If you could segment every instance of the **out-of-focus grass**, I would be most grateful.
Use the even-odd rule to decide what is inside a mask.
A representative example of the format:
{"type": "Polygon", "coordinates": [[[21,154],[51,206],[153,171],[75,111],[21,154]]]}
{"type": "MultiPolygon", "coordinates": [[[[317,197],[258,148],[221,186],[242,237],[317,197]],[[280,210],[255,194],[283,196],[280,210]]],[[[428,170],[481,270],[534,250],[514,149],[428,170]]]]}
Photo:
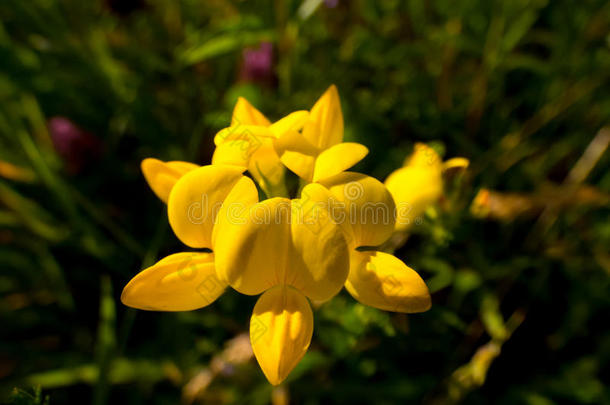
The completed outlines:
{"type": "MultiPolygon", "coordinates": [[[[520,403],[534,405],[561,403],[609,403],[610,332],[607,327],[610,288],[609,155],[603,148],[603,127],[610,125],[610,4],[601,0],[580,2],[533,0],[501,1],[340,1],[334,8],[331,1],[148,1],[7,0],[0,2],[0,390],[7,399],[14,387],[40,386],[53,403],[169,403],[198,401],[207,403],[279,403],[288,395],[298,403],[520,403]],[[348,138],[366,144],[372,152],[358,168],[382,178],[398,167],[415,142],[432,142],[449,156],[466,156],[472,161],[469,170],[451,183],[447,198],[426,214],[398,255],[424,276],[433,292],[433,310],[417,316],[389,314],[359,305],[344,293],[318,309],[312,349],[290,377],[284,390],[272,390],[237,337],[246,332],[253,299],[229,292],[209,308],[189,313],[159,314],[124,309],[118,298],[123,285],[140,269],[182,248],[166,224],[163,206],[146,187],[138,168],[142,157],[209,162],[214,132],[228,124],[233,101],[242,94],[273,118],[297,109],[308,108],[331,82],[340,88],[348,138]],[[49,117],[64,116],[101,141],[100,153],[72,171],[70,160],[56,151],[47,127],[49,117]],[[273,78],[260,84],[240,80],[243,49],[263,41],[274,43],[273,78]],[[491,198],[471,211],[470,205],[481,188],[491,189],[491,198]]],[[[42,403],[44,395],[22,391],[12,394],[13,403],[42,403]]]]}

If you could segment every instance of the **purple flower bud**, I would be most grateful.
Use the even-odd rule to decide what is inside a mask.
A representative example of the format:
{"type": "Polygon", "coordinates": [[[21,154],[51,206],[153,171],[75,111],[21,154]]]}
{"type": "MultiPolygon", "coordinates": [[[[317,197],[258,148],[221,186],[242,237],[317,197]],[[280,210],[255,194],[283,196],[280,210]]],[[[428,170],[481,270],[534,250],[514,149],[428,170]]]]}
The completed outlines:
{"type": "Polygon", "coordinates": [[[240,76],[242,80],[270,85],[274,82],[273,59],[273,45],[269,42],[262,42],[258,48],[252,48],[244,49],[243,54],[243,62],[240,76]]]}
{"type": "Polygon", "coordinates": [[[86,165],[95,161],[100,158],[102,147],[101,141],[92,134],[81,129],[68,119],[64,117],[53,117],[47,123],[51,138],[56,151],[63,159],[69,173],[74,174],[78,173],[84,169],[86,165]]]}
{"type": "Polygon", "coordinates": [[[334,8],[338,6],[339,0],[324,0],[325,6],[328,8],[334,8]]]}

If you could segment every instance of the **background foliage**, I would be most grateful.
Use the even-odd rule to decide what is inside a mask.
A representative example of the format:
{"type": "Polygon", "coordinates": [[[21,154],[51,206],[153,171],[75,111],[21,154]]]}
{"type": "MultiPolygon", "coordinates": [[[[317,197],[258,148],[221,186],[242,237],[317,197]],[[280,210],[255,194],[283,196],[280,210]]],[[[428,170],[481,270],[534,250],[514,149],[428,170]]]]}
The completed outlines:
{"type": "Polygon", "coordinates": [[[162,1],[2,0],[0,8],[0,397],[17,404],[68,403],[275,403],[351,403],[587,404],[610,404],[610,351],[609,156],[607,152],[610,105],[610,3],[602,0],[325,1],[162,1]],[[169,229],[163,207],[148,188],[138,169],[143,157],[210,162],[213,133],[228,124],[235,97],[243,95],[272,118],[310,106],[332,82],[339,87],[346,123],[346,138],[366,144],[372,152],[358,168],[383,179],[400,164],[415,142],[431,142],[448,157],[466,156],[472,168],[451,183],[442,205],[429,212],[398,255],[425,278],[434,294],[432,311],[412,316],[385,313],[356,304],[345,292],[317,310],[313,346],[283,388],[272,390],[242,344],[254,299],[229,292],[211,307],[189,313],[151,313],[129,310],[119,303],[120,290],[137,271],[181,247],[169,229]],[[263,42],[273,43],[273,66],[260,76],[248,75],[243,50],[263,42]],[[50,117],[66,117],[80,128],[84,140],[63,150],[49,130],[50,117]],[[492,189],[489,198],[472,202],[481,188],[492,189]]]}

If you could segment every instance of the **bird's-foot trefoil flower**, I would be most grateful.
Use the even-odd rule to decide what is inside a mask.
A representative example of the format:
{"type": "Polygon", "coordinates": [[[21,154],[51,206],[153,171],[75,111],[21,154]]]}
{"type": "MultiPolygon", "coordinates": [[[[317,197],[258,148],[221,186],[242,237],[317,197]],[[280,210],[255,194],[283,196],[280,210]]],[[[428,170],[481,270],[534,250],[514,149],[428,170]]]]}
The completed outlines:
{"type": "MultiPolygon", "coordinates": [[[[309,111],[297,111],[273,123],[245,99],[240,98],[234,109],[231,124],[216,135],[214,140],[216,147],[211,165],[201,166],[187,162],[144,159],[141,170],[153,191],[166,204],[170,226],[178,239],[191,248],[205,250],[200,252],[184,252],[170,255],[136,275],[125,287],[121,299],[128,306],[146,310],[179,311],[198,309],[215,301],[228,285],[244,295],[259,295],[250,320],[250,338],[255,356],[269,382],[276,385],[283,381],[306,353],[313,335],[313,314],[310,301],[323,302],[329,300],[344,287],[359,302],[379,309],[409,313],[426,311],[431,305],[429,290],[420,276],[399,259],[381,248],[392,235],[396,226],[396,197],[382,182],[363,174],[346,171],[366,155],[369,149],[357,143],[343,143],[343,118],[337,90],[332,85],[309,111]],[[286,167],[300,177],[302,186],[296,196],[288,195],[285,179],[286,167]],[[259,194],[267,197],[259,201],[259,194]]],[[[411,164],[416,165],[417,155],[411,164]]]]}
{"type": "Polygon", "coordinates": [[[467,159],[459,157],[450,159],[444,162],[434,149],[422,143],[416,143],[413,153],[405,159],[403,167],[391,173],[385,181],[385,185],[394,198],[397,208],[396,231],[401,232],[407,231],[424,212],[442,197],[444,188],[443,174],[451,170],[465,169],[469,163],[467,159]]]}

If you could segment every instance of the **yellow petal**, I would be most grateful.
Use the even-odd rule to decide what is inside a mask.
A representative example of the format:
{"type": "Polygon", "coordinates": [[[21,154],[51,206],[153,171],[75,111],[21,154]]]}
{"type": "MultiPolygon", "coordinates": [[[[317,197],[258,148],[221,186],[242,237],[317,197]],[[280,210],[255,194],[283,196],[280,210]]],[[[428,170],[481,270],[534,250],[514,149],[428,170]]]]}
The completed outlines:
{"type": "Polygon", "coordinates": [[[295,199],[292,205],[291,229],[292,237],[292,251],[289,260],[289,268],[286,274],[286,282],[302,291],[305,295],[314,300],[327,300],[339,292],[346,279],[349,269],[349,249],[343,231],[333,220],[327,206],[318,204],[313,206],[302,200],[295,199]]]}
{"type": "Polygon", "coordinates": [[[282,163],[301,178],[309,182],[313,179],[314,167],[316,158],[319,153],[319,149],[315,147],[301,134],[295,131],[289,131],[280,138],[273,141],[274,148],[282,163]]]}
{"type": "Polygon", "coordinates": [[[469,160],[465,158],[461,157],[457,157],[455,158],[449,159],[443,163],[443,172],[457,170],[457,171],[461,170],[465,170],[469,165],[469,160]]]}
{"type": "Polygon", "coordinates": [[[204,307],[215,301],[224,291],[226,284],[217,278],[214,263],[214,255],[210,253],[178,253],[166,257],[138,274],[126,285],[121,296],[121,301],[126,305],[137,309],[163,311],[187,311],[204,307]]]}
{"type": "Polygon", "coordinates": [[[229,141],[244,141],[248,142],[251,148],[256,149],[262,142],[263,138],[274,138],[275,136],[273,132],[267,127],[255,125],[237,125],[225,128],[219,131],[214,138],[214,142],[216,146],[229,141]]]}
{"type": "Polygon", "coordinates": [[[325,149],[343,141],[344,124],[338,92],[336,86],[331,85],[315,104],[311,110],[309,120],[316,125],[306,124],[303,130],[304,136],[315,146],[321,149],[325,149]]]}
{"type": "Polygon", "coordinates": [[[228,222],[223,216],[218,223],[214,241],[217,269],[220,278],[229,282],[231,286],[241,293],[249,295],[255,295],[283,282],[289,256],[290,242],[290,200],[283,198],[273,198],[261,202],[241,212],[241,216],[236,215],[228,222]]]}
{"type": "Polygon", "coordinates": [[[428,169],[433,170],[442,171],[442,159],[434,149],[425,144],[421,143],[416,143],[414,149],[413,153],[405,159],[404,166],[419,167],[428,169]]]}
{"type": "Polygon", "coordinates": [[[348,279],[345,285],[347,290],[355,299],[364,304],[383,310],[408,313],[421,312],[428,310],[431,305],[431,298],[426,284],[418,274],[393,255],[377,251],[361,252],[353,250],[351,255],[350,262],[350,271],[348,279]]]}
{"type": "Polygon", "coordinates": [[[285,117],[277,121],[270,126],[270,129],[274,134],[276,138],[280,138],[284,134],[291,131],[300,131],[309,118],[309,112],[302,110],[291,113],[285,117]]]}
{"type": "Polygon", "coordinates": [[[243,97],[239,97],[233,111],[231,126],[244,125],[251,125],[268,126],[272,123],[257,109],[243,97]]]}
{"type": "Polygon", "coordinates": [[[258,149],[253,152],[248,164],[248,170],[268,196],[286,195],[285,183],[285,168],[277,154],[270,139],[266,139],[258,149]]]}
{"type": "Polygon", "coordinates": [[[344,172],[330,178],[323,179],[319,183],[328,189],[336,201],[333,211],[336,221],[344,231],[347,242],[353,248],[363,246],[379,246],[390,238],[394,230],[396,210],[394,201],[391,195],[384,185],[375,178],[354,172],[344,172]],[[344,209],[343,218],[338,218],[337,215],[341,214],[340,208],[344,209]]]}
{"type": "Polygon", "coordinates": [[[314,169],[315,161],[315,157],[296,152],[289,151],[285,151],[282,155],[281,162],[289,169],[301,178],[307,182],[311,182],[313,178],[314,169]]]}
{"type": "Polygon", "coordinates": [[[225,142],[217,146],[212,158],[212,164],[215,165],[221,164],[238,166],[248,170],[259,184],[264,191],[269,195],[286,195],[284,180],[285,168],[275,150],[271,138],[260,138],[257,143],[252,144],[248,141],[242,140],[233,140],[225,142]]]}
{"type": "Polygon", "coordinates": [[[280,384],[300,361],[306,352],[310,344],[313,332],[313,315],[310,305],[305,296],[293,288],[285,286],[279,286],[266,291],[258,300],[254,308],[250,323],[250,338],[254,354],[260,366],[269,382],[274,385],[280,384]]]}
{"type": "Polygon", "coordinates": [[[314,170],[313,181],[315,182],[324,178],[330,177],[340,173],[348,169],[353,166],[365,157],[368,153],[368,148],[361,144],[360,143],[340,143],[329,148],[320,153],[316,160],[314,170]]]}
{"type": "Polygon", "coordinates": [[[217,213],[223,201],[237,182],[243,177],[243,170],[234,166],[209,165],[201,167],[186,174],[175,184],[169,196],[168,203],[168,216],[170,225],[178,238],[188,246],[195,248],[212,248],[211,237],[217,213]]]}
{"type": "Polygon", "coordinates": [[[297,131],[287,131],[279,138],[273,140],[274,146],[280,157],[283,151],[292,151],[311,156],[316,156],[322,151],[310,143],[302,134],[297,131]]]}
{"type": "Polygon", "coordinates": [[[258,202],[258,191],[254,183],[250,178],[243,176],[234,186],[224,200],[218,212],[212,235],[212,245],[217,247],[217,242],[218,234],[223,227],[223,223],[227,225],[235,224],[239,224],[245,221],[243,218],[247,214],[250,207],[258,202]]]}
{"type": "Polygon", "coordinates": [[[225,142],[216,146],[212,159],[212,165],[231,165],[243,167],[244,169],[248,167],[248,165],[250,154],[250,145],[249,141],[243,140],[234,140],[225,142]]]}
{"type": "Polygon", "coordinates": [[[200,167],[197,165],[189,162],[175,161],[165,162],[152,158],[147,158],[142,161],[141,165],[141,169],[146,180],[153,191],[164,203],[166,203],[170,192],[177,180],[186,173],[200,167]]]}
{"type": "Polygon", "coordinates": [[[385,184],[395,200],[397,213],[396,218],[396,230],[403,231],[414,225],[428,207],[432,205],[439,199],[442,194],[443,188],[442,176],[440,171],[433,168],[418,166],[407,166],[393,172],[386,180],[385,184]]]}
{"type": "Polygon", "coordinates": [[[272,198],[253,205],[240,216],[236,216],[230,221],[219,220],[214,242],[218,275],[239,292],[250,295],[258,294],[276,285],[289,285],[298,289],[311,298],[318,300],[327,299],[338,293],[346,279],[349,265],[349,256],[346,243],[340,228],[330,221],[330,216],[323,207],[305,220],[299,200],[290,200],[283,198],[272,198]]]}

